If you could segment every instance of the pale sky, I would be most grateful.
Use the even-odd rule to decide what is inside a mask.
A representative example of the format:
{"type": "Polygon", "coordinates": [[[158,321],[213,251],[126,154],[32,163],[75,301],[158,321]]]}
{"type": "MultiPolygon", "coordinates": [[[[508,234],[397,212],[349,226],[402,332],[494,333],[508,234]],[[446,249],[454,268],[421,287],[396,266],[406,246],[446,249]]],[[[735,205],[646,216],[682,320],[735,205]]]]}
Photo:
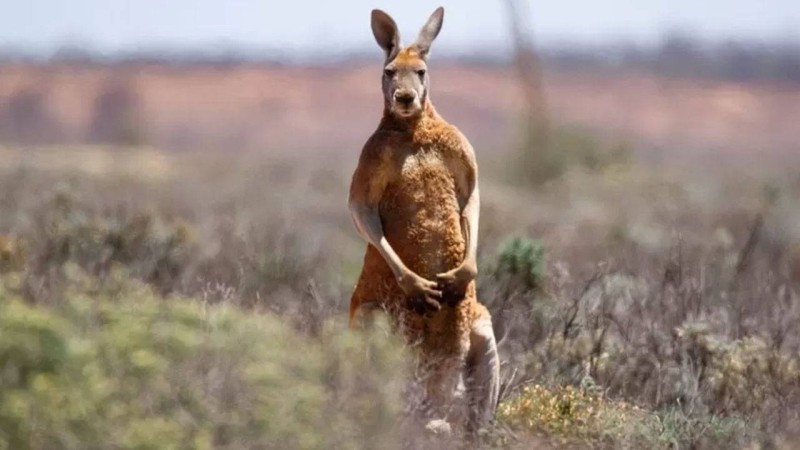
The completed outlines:
{"type": "MultiPolygon", "coordinates": [[[[369,48],[374,45],[369,24],[370,9],[380,7],[395,17],[406,40],[411,40],[430,13],[440,4],[446,8],[444,29],[436,45],[443,49],[465,51],[476,46],[493,48],[507,45],[508,34],[503,0],[318,0],[137,0],[0,0],[0,44],[48,53],[65,43],[85,45],[103,51],[130,50],[144,47],[201,48],[211,45],[243,46],[253,48],[276,48],[288,51],[322,51],[332,53],[369,48]]],[[[768,41],[784,37],[800,41],[800,0],[530,0],[530,15],[538,43],[565,41],[589,43],[622,39],[646,43],[655,41],[666,30],[682,29],[711,39],[746,38],[768,41]]]]}

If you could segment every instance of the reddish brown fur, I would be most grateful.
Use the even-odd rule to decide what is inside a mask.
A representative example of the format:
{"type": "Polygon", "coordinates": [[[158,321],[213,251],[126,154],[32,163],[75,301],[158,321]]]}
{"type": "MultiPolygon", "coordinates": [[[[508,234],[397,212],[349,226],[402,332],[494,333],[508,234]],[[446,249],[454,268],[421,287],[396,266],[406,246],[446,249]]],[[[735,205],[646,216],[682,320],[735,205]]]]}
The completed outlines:
{"type": "MultiPolygon", "coordinates": [[[[456,192],[467,185],[466,177],[477,176],[477,167],[471,146],[458,129],[440,118],[429,99],[424,102],[422,115],[413,119],[398,119],[386,110],[378,128],[365,145],[351,185],[351,197],[378,204],[386,239],[409,269],[426,279],[434,280],[436,275],[457,267],[465,257],[465,239],[460,220],[462,205],[458,198],[466,198],[468,192],[456,192]]],[[[443,306],[440,311],[420,316],[407,308],[407,300],[385,260],[373,246],[368,245],[361,274],[351,300],[350,313],[351,324],[355,323],[364,304],[383,307],[404,327],[408,341],[419,343],[424,357],[464,357],[468,349],[470,331],[476,319],[490,315],[485,307],[477,302],[474,280],[468,287],[465,299],[454,307],[443,306]]],[[[406,48],[394,60],[395,64],[413,65],[421,62],[414,48],[406,48]]]]}
{"type": "Polygon", "coordinates": [[[420,365],[417,372],[423,379],[426,408],[416,410],[430,417],[438,416],[471,433],[488,424],[493,416],[499,393],[499,361],[489,313],[477,300],[475,285],[479,211],[478,169],[472,146],[462,134],[438,115],[430,100],[426,59],[432,43],[441,29],[444,11],[440,6],[430,17],[411,46],[402,50],[396,24],[384,11],[373,10],[371,24],[376,41],[386,54],[382,82],[384,114],[378,128],[365,145],[351,183],[349,205],[356,228],[368,243],[363,269],[351,300],[350,317],[352,327],[362,316],[379,308],[387,311],[418,351],[420,365]],[[465,388],[465,396],[460,396],[461,386],[465,388]]]}
{"type": "Polygon", "coordinates": [[[402,65],[414,67],[421,66],[424,62],[421,57],[417,49],[412,46],[402,50],[398,54],[394,59],[394,62],[398,65],[402,65]]]}

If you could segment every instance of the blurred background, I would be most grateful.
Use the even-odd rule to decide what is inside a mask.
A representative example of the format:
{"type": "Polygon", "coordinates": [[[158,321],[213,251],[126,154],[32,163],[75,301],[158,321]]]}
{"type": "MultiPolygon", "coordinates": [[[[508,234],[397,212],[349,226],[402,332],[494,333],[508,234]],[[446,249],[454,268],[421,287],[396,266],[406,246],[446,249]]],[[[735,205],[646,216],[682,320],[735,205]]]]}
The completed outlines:
{"type": "MultiPolygon", "coordinates": [[[[66,5],[40,0],[9,5],[1,19],[0,59],[3,63],[0,96],[3,100],[1,140],[33,144],[90,143],[148,144],[163,149],[242,151],[322,150],[352,157],[375,125],[381,106],[376,75],[382,58],[369,28],[369,10],[379,6],[393,13],[410,43],[433,5],[408,6],[401,3],[356,1],[319,5],[299,1],[277,7],[267,2],[238,2],[227,6],[210,0],[171,3],[79,0],[66,5]]],[[[751,154],[773,157],[791,156],[796,151],[797,83],[800,79],[799,8],[790,0],[759,3],[745,1],[691,2],[564,2],[554,3],[492,1],[447,4],[447,25],[435,48],[435,99],[443,113],[486,149],[507,146],[523,102],[533,100],[521,93],[519,74],[512,65],[519,50],[537,54],[536,76],[537,103],[553,120],[628,141],[639,151],[656,156],[674,155],[737,158],[751,154]]]]}
{"type": "Polygon", "coordinates": [[[503,362],[504,394],[492,445],[672,448],[792,448],[800,428],[800,3],[794,0],[486,1],[212,1],[30,0],[5,4],[0,19],[0,444],[0,448],[162,448],[192,441],[197,448],[369,448],[377,442],[397,444],[398,385],[386,382],[398,373],[396,359],[353,360],[353,348],[394,355],[382,340],[341,341],[350,294],[361,267],[365,245],[352,227],[346,203],[350,179],[363,144],[380,120],[382,52],[372,39],[369,10],[381,7],[395,18],[408,44],[437,5],[446,7],[444,26],[431,55],[432,99],[440,113],[472,140],[481,168],[482,202],[479,297],[492,310],[503,362]]]}

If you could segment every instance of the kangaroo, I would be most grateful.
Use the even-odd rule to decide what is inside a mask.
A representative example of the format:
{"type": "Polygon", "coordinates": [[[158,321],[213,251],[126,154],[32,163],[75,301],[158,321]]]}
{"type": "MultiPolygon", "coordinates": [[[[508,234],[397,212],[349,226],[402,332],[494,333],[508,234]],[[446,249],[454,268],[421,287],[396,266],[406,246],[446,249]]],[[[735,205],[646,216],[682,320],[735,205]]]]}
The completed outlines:
{"type": "Polygon", "coordinates": [[[431,45],[442,28],[444,9],[440,7],[430,17],[413,44],[403,47],[395,20],[381,10],[372,10],[371,25],[375,39],[386,54],[382,78],[384,112],[377,129],[364,145],[350,185],[349,207],[356,230],[368,242],[362,270],[351,299],[350,327],[358,326],[366,314],[377,307],[386,311],[404,332],[406,338],[418,352],[427,409],[460,429],[475,431],[493,420],[499,393],[499,359],[489,311],[476,299],[477,253],[479,206],[478,169],[473,148],[465,136],[437,113],[430,99],[430,80],[427,63],[431,45]],[[458,406],[462,387],[466,389],[467,411],[458,406]]]}

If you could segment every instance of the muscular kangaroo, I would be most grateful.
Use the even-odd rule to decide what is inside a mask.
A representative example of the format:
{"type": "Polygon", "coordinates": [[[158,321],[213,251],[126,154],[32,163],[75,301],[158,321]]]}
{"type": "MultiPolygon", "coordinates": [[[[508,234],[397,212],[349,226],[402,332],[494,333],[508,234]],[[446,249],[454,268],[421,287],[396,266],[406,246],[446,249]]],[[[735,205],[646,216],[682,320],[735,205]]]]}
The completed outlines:
{"type": "Polygon", "coordinates": [[[362,316],[376,307],[386,310],[404,331],[406,339],[418,350],[425,377],[426,404],[444,419],[468,430],[475,430],[492,420],[498,399],[499,383],[499,363],[491,318],[486,308],[477,302],[475,286],[479,212],[478,168],[472,146],[460,131],[437,114],[429,96],[430,82],[427,64],[430,49],[442,26],[444,9],[438,8],[423,27],[414,43],[403,47],[395,21],[383,11],[372,10],[372,28],[375,38],[386,54],[382,78],[384,110],[379,126],[364,146],[350,186],[349,206],[354,223],[359,233],[368,243],[362,271],[351,300],[350,313],[351,326],[357,326],[362,316]],[[457,392],[462,384],[466,389],[468,414],[458,410],[457,392]]]}

